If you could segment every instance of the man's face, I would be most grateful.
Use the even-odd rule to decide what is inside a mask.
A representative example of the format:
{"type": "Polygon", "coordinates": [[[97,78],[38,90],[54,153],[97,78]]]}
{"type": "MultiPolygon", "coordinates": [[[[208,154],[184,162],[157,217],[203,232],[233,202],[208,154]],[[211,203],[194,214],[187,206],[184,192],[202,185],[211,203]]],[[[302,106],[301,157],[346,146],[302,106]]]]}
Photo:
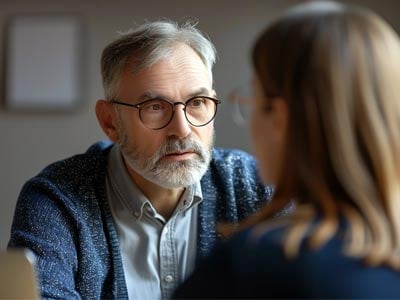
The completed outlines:
{"type": "MultiPolygon", "coordinates": [[[[214,127],[212,122],[203,127],[190,126],[185,117],[182,105],[176,105],[173,119],[166,127],[158,130],[149,129],[140,121],[138,109],[119,106],[117,112],[119,144],[129,171],[133,177],[144,179],[166,188],[179,188],[188,186],[199,180],[207,170],[210,159],[214,136],[214,127]]],[[[172,56],[168,57],[137,73],[132,73],[128,67],[122,74],[118,96],[118,100],[134,104],[139,103],[150,98],[159,97],[174,102],[184,102],[191,97],[196,95],[213,96],[212,83],[208,71],[200,58],[191,48],[182,45],[177,47],[172,56]]]]}

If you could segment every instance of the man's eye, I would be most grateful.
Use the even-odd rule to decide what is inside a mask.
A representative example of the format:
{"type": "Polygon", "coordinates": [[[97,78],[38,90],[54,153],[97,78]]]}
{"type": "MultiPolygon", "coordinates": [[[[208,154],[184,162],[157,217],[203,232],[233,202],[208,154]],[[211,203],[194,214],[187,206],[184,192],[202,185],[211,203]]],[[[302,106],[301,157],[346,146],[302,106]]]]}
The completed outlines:
{"type": "Polygon", "coordinates": [[[148,109],[155,110],[159,110],[163,107],[159,104],[152,104],[150,108],[148,109]]]}
{"type": "Polygon", "coordinates": [[[149,102],[142,106],[142,110],[143,109],[150,112],[162,111],[166,109],[167,109],[167,104],[163,102],[159,101],[149,101],[149,102]]]}
{"type": "Polygon", "coordinates": [[[200,106],[202,103],[202,101],[198,99],[197,99],[193,101],[192,105],[195,106],[200,106]]]}
{"type": "Polygon", "coordinates": [[[200,98],[195,98],[197,99],[193,99],[190,103],[190,106],[193,107],[198,107],[202,106],[206,104],[206,99],[200,98]]]}

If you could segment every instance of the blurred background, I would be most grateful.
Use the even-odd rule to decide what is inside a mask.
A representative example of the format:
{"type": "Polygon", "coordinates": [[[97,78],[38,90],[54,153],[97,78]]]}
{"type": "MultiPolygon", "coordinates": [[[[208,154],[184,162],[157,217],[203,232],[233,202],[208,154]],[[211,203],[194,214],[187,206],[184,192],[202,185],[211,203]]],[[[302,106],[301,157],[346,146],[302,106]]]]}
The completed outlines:
{"type": "MultiPolygon", "coordinates": [[[[228,103],[228,95],[238,87],[246,85],[251,76],[249,60],[249,50],[255,37],[270,20],[289,6],[301,2],[293,0],[211,0],[194,1],[182,0],[159,1],[153,0],[139,1],[116,0],[112,1],[104,0],[64,1],[58,0],[16,0],[10,1],[0,0],[0,129],[3,133],[0,142],[0,250],[5,249],[8,241],[13,212],[18,194],[24,182],[36,174],[45,166],[54,161],[85,151],[92,143],[105,138],[98,125],[94,112],[95,101],[103,97],[99,63],[101,53],[104,46],[118,36],[118,31],[124,31],[136,24],[140,24],[147,20],[153,21],[164,18],[180,21],[193,17],[199,21],[198,27],[208,35],[215,45],[218,52],[218,58],[214,71],[214,81],[218,97],[223,101],[216,119],[217,146],[251,150],[246,126],[240,126],[234,121],[232,104],[228,103]],[[25,14],[38,14],[46,16],[69,14],[79,17],[81,34],[80,47],[80,92],[78,104],[73,110],[57,112],[34,110],[9,110],[5,97],[6,67],[10,53],[6,51],[9,40],[9,18],[25,14]]],[[[372,8],[383,17],[400,33],[400,0],[350,0],[341,2],[359,4],[372,8]]],[[[56,67],[61,69],[66,67],[61,64],[56,67]]],[[[42,74],[39,67],[36,76],[42,74]]]]}

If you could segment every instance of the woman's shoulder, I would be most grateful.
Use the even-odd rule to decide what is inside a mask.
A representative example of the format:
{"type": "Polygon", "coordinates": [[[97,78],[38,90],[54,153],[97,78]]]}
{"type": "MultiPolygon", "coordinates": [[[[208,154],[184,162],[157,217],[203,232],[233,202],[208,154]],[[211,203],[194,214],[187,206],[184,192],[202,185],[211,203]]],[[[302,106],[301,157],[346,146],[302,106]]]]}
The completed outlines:
{"type": "Polygon", "coordinates": [[[400,290],[397,283],[400,279],[400,273],[385,267],[373,267],[366,265],[362,259],[349,256],[345,252],[345,236],[340,231],[324,244],[317,248],[311,247],[306,237],[301,243],[297,255],[290,257],[284,253],[284,245],[288,227],[266,228],[264,224],[260,224],[248,229],[237,234],[227,241],[225,247],[225,256],[230,257],[233,268],[232,272],[238,276],[242,282],[248,282],[252,289],[258,290],[257,294],[262,293],[264,281],[259,278],[268,278],[270,289],[273,285],[269,295],[291,297],[300,295],[306,297],[347,297],[364,298],[400,295],[400,290]],[[291,291],[285,291],[285,286],[290,287],[291,291]],[[305,291],[304,286],[308,287],[305,291]]]}
{"type": "Polygon", "coordinates": [[[273,266],[269,263],[273,261],[280,264],[279,268],[283,270],[285,261],[282,243],[285,233],[285,229],[282,227],[273,228],[266,230],[262,223],[258,225],[241,231],[231,237],[222,244],[219,251],[224,255],[231,258],[233,265],[237,266],[238,271],[242,272],[247,269],[252,272],[258,270],[260,265],[265,264],[270,264],[270,268],[266,271],[272,270],[273,266]]]}
{"type": "Polygon", "coordinates": [[[270,226],[269,222],[267,223],[261,223],[240,231],[235,234],[229,238],[226,242],[227,247],[230,247],[236,244],[241,245],[241,249],[250,248],[254,249],[267,247],[270,248],[282,248],[282,241],[285,234],[286,226],[270,226]]]}
{"type": "Polygon", "coordinates": [[[228,258],[233,267],[233,272],[236,273],[245,280],[248,278],[269,277],[277,284],[280,282],[286,282],[288,278],[296,280],[313,277],[316,282],[321,281],[320,277],[329,278],[326,274],[326,270],[330,270],[341,273],[345,269],[352,269],[363,268],[359,260],[346,257],[343,252],[343,241],[340,235],[334,237],[326,243],[317,249],[313,249],[310,245],[307,238],[302,239],[296,255],[289,256],[284,247],[293,247],[295,244],[287,244],[286,240],[289,228],[288,226],[273,226],[269,223],[261,223],[238,233],[233,236],[220,246],[219,253],[220,257],[228,258]]]}
{"type": "Polygon", "coordinates": [[[265,222],[256,225],[237,233],[227,240],[224,246],[227,250],[231,251],[237,255],[242,257],[248,255],[253,259],[255,258],[279,261],[281,265],[288,264],[301,264],[303,261],[309,267],[313,265],[314,260],[316,267],[320,267],[319,260],[325,261],[328,256],[328,262],[334,263],[335,260],[344,258],[343,250],[344,246],[344,240],[343,235],[339,232],[335,235],[327,242],[318,248],[311,248],[307,235],[299,240],[300,245],[296,254],[292,258],[285,254],[285,247],[292,247],[295,243],[287,244],[286,241],[287,235],[292,228],[287,225],[277,225],[272,222],[265,222]]]}

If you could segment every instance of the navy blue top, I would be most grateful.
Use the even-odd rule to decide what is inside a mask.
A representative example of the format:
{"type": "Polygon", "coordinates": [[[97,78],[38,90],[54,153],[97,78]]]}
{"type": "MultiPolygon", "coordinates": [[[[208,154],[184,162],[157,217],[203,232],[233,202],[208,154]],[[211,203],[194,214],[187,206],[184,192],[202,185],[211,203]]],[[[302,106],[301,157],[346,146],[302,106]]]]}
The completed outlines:
{"type": "MultiPolygon", "coordinates": [[[[11,233],[9,247],[28,247],[37,255],[37,271],[42,298],[126,299],[128,297],[116,230],[106,196],[105,185],[108,153],[112,145],[110,142],[100,142],[92,146],[87,152],[50,165],[24,185],[17,202],[11,233]]],[[[236,222],[252,213],[271,198],[272,189],[264,186],[258,181],[256,162],[250,155],[238,150],[213,149],[212,158],[209,169],[201,180],[203,199],[199,206],[198,215],[197,259],[204,257],[219,238],[216,229],[216,221],[236,222]]]]}
{"type": "Polygon", "coordinates": [[[340,233],[321,248],[315,251],[310,250],[304,242],[297,257],[291,260],[286,258],[282,250],[281,241],[284,233],[282,228],[269,231],[254,239],[250,229],[238,234],[226,242],[219,245],[212,251],[211,256],[202,262],[199,267],[180,288],[175,294],[176,298],[306,298],[341,298],[364,299],[369,298],[378,299],[387,298],[400,299],[400,273],[386,267],[366,267],[361,260],[344,256],[342,250],[343,240],[340,233]]]}

